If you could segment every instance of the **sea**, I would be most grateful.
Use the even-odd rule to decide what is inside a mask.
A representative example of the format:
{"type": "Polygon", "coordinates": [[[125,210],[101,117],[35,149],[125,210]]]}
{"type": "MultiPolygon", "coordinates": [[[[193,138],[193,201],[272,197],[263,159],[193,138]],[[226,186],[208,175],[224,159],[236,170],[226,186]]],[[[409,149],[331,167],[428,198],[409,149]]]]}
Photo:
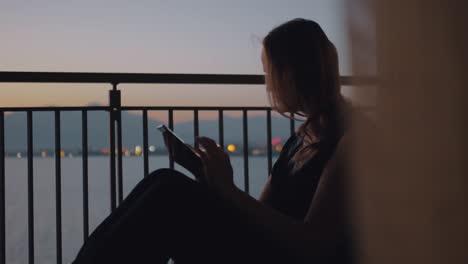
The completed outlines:
{"type": "MultiPolygon", "coordinates": [[[[5,161],[6,169],[5,183],[6,247],[6,264],[19,264],[28,263],[28,201],[27,158],[7,157],[5,161]]],[[[55,159],[51,157],[34,157],[33,163],[34,215],[34,257],[35,263],[42,264],[56,263],[56,210],[55,159]]],[[[75,257],[83,242],[83,180],[82,161],[81,157],[67,157],[61,158],[62,233],[62,263],[70,263],[75,257]]],[[[110,212],[110,197],[109,156],[92,156],[88,158],[89,174],[88,192],[89,202],[89,229],[91,233],[96,227],[110,212]]],[[[249,188],[251,196],[258,198],[268,176],[268,162],[266,156],[250,156],[248,160],[249,172],[249,188]]],[[[123,193],[125,197],[144,176],[142,157],[123,157],[123,193]]],[[[234,182],[240,189],[244,189],[244,160],[242,156],[231,156],[231,162],[234,172],[234,182]]],[[[166,168],[170,165],[167,156],[149,156],[149,167],[150,171],[160,168],[166,168]]],[[[191,177],[189,173],[177,164],[175,169],[180,171],[191,177]]],[[[274,156],[273,163],[278,158],[274,156]]]]}

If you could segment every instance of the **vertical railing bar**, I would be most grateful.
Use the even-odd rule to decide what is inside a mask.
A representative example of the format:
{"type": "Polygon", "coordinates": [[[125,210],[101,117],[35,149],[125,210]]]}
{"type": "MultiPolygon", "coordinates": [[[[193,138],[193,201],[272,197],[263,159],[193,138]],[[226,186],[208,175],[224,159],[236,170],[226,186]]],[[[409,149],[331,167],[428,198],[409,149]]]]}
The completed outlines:
{"type": "Polygon", "coordinates": [[[246,109],[244,109],[243,112],[243,144],[244,164],[244,189],[246,193],[249,193],[249,156],[248,135],[248,122],[247,118],[248,118],[246,109]]]}
{"type": "Polygon", "coordinates": [[[56,264],[62,264],[62,216],[61,193],[61,143],[60,120],[60,111],[55,110],[55,166],[56,202],[56,264]]]}
{"type": "Polygon", "coordinates": [[[0,110],[0,264],[6,264],[6,237],[5,204],[5,127],[5,123],[4,112],[0,110]]]}
{"type": "Polygon", "coordinates": [[[88,183],[88,126],[87,111],[82,109],[82,162],[83,184],[83,238],[85,242],[89,234],[89,216],[88,183]]]}
{"type": "Polygon", "coordinates": [[[267,110],[267,146],[268,164],[268,175],[272,174],[271,173],[272,167],[272,127],[271,110],[267,110]]]}
{"type": "Polygon", "coordinates": [[[27,146],[28,152],[27,156],[28,178],[28,264],[34,264],[35,259],[34,258],[34,200],[33,177],[33,126],[32,128],[33,122],[33,115],[30,109],[27,113],[27,146]]]}
{"type": "MultiPolygon", "coordinates": [[[[174,123],[173,110],[171,109],[168,110],[168,115],[169,129],[173,130],[174,132],[174,123]]],[[[174,161],[170,159],[170,168],[173,169],[174,169],[174,161]]]]}
{"type": "Polygon", "coordinates": [[[198,143],[195,139],[199,136],[199,114],[198,110],[194,110],[194,146],[197,147],[198,147],[198,143]]]}
{"type": "Polygon", "coordinates": [[[123,175],[122,146],[122,127],[121,110],[122,109],[118,108],[117,113],[117,164],[118,172],[117,176],[118,182],[118,200],[119,204],[122,203],[123,199],[123,175]]]}
{"type": "Polygon", "coordinates": [[[110,146],[109,150],[110,160],[110,200],[111,212],[115,211],[116,205],[116,189],[115,168],[115,124],[114,119],[115,121],[115,115],[114,111],[112,107],[110,107],[110,121],[109,125],[110,139],[110,146]]]}
{"type": "Polygon", "coordinates": [[[111,213],[116,209],[117,196],[116,191],[116,149],[115,137],[116,123],[118,119],[118,110],[120,110],[120,93],[117,89],[118,83],[112,83],[112,90],[109,91],[109,109],[110,113],[109,128],[110,136],[109,134],[110,144],[110,149],[109,153],[110,157],[109,164],[110,162],[110,199],[111,213]]]}
{"type": "Polygon", "coordinates": [[[223,111],[221,108],[218,112],[218,116],[219,132],[219,143],[221,147],[223,150],[225,149],[224,144],[224,120],[223,111]]]}
{"type": "Polygon", "coordinates": [[[292,137],[295,133],[295,119],[294,121],[295,116],[294,113],[291,113],[290,116],[290,134],[292,137]]]}
{"type": "Polygon", "coordinates": [[[143,153],[144,173],[144,177],[147,177],[149,173],[149,168],[148,145],[148,112],[145,108],[145,110],[143,110],[143,153]]]}

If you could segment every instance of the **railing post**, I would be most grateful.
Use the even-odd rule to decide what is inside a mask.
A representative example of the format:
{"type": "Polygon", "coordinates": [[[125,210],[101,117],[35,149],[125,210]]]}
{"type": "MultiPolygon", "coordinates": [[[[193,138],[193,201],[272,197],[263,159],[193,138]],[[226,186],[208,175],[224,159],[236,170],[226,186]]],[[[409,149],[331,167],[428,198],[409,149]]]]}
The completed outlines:
{"type": "Polygon", "coordinates": [[[290,113],[290,136],[293,136],[295,133],[295,117],[294,113],[290,113]]]}
{"type": "Polygon", "coordinates": [[[272,168],[272,125],[271,110],[267,110],[267,150],[268,168],[268,176],[270,176],[272,168]]]}
{"type": "Polygon", "coordinates": [[[82,110],[82,162],[83,184],[83,241],[85,241],[89,234],[89,205],[88,182],[88,126],[88,116],[86,110],[82,110]]]}
{"type": "Polygon", "coordinates": [[[221,108],[218,112],[218,118],[219,136],[219,143],[222,149],[225,150],[224,141],[224,118],[223,111],[221,108]]]}
{"type": "Polygon", "coordinates": [[[122,151],[122,131],[121,106],[120,95],[120,91],[117,91],[119,95],[118,97],[119,101],[118,102],[118,107],[116,108],[117,120],[116,118],[117,128],[117,165],[118,171],[117,175],[118,185],[118,199],[119,205],[123,200],[123,165],[122,156],[123,158],[122,151]]]}
{"type": "MultiPolygon", "coordinates": [[[[110,161],[110,198],[111,212],[115,211],[116,205],[116,171],[115,164],[116,166],[115,157],[115,149],[116,151],[115,142],[115,128],[116,122],[120,121],[119,114],[120,114],[121,100],[120,92],[117,88],[118,83],[112,83],[112,90],[109,91],[109,112],[110,118],[109,129],[110,147],[109,152],[110,158],[109,163],[110,161]]],[[[121,136],[120,132],[118,136],[121,136]]],[[[119,175],[121,172],[119,170],[119,175]]]]}
{"type": "Polygon", "coordinates": [[[0,111],[0,264],[6,264],[6,228],[5,223],[6,225],[5,216],[5,144],[5,116],[3,111],[0,111]]]}
{"type": "Polygon", "coordinates": [[[60,111],[56,109],[55,114],[55,154],[56,192],[56,264],[62,264],[62,213],[61,180],[61,128],[60,111]]]}
{"type": "Polygon", "coordinates": [[[35,264],[34,241],[34,182],[33,159],[33,111],[28,109],[27,114],[27,170],[28,208],[28,264],[35,264]]]}
{"type": "Polygon", "coordinates": [[[248,113],[246,109],[244,109],[243,112],[243,146],[244,166],[244,190],[248,195],[249,193],[249,154],[248,133],[248,113]]]}
{"type": "MultiPolygon", "coordinates": [[[[174,116],[173,109],[169,109],[168,112],[168,121],[169,129],[173,130],[174,132],[174,116]]],[[[170,158],[169,160],[169,164],[171,169],[174,169],[175,165],[174,162],[175,161],[170,158]]]]}
{"type": "Polygon", "coordinates": [[[142,115],[143,121],[143,145],[144,171],[144,177],[147,177],[149,173],[149,164],[148,147],[149,143],[148,142],[148,112],[145,108],[145,110],[143,110],[143,117],[142,115]]]}

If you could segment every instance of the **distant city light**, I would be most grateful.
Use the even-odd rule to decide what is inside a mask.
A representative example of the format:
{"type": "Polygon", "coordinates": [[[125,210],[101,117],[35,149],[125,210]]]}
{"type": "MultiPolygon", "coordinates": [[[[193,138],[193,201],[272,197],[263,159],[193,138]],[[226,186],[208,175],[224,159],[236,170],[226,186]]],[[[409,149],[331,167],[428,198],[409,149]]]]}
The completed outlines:
{"type": "Polygon", "coordinates": [[[149,151],[151,152],[155,152],[156,151],[156,147],[152,145],[149,147],[149,151]]]}
{"type": "Polygon", "coordinates": [[[236,146],[234,144],[230,144],[227,146],[227,150],[232,153],[236,151],[236,146]]]}
{"type": "Polygon", "coordinates": [[[65,157],[65,151],[61,150],[60,155],[60,157],[63,157],[61,158],[65,157]]]}
{"type": "Polygon", "coordinates": [[[108,155],[110,152],[108,148],[104,148],[100,150],[102,154],[104,154],[108,155]]]}
{"type": "Polygon", "coordinates": [[[263,154],[264,152],[260,149],[255,148],[255,149],[252,150],[252,155],[256,156],[259,155],[263,154]]]}
{"type": "Polygon", "coordinates": [[[275,151],[280,152],[282,151],[283,146],[278,144],[278,145],[275,146],[275,151]]]}
{"type": "Polygon", "coordinates": [[[140,146],[136,146],[134,152],[136,156],[140,156],[142,153],[142,147],[140,146]]]}
{"type": "Polygon", "coordinates": [[[276,145],[280,143],[281,143],[282,139],[278,137],[278,138],[273,139],[271,143],[274,147],[276,145]]]}
{"type": "Polygon", "coordinates": [[[18,152],[16,156],[18,157],[16,158],[22,158],[22,156],[20,152],[18,152]]]}
{"type": "Polygon", "coordinates": [[[41,155],[43,158],[47,157],[47,155],[46,151],[42,151],[41,154],[41,155]]]}
{"type": "Polygon", "coordinates": [[[131,152],[128,150],[127,149],[124,153],[126,157],[130,157],[131,156],[131,152]]]}

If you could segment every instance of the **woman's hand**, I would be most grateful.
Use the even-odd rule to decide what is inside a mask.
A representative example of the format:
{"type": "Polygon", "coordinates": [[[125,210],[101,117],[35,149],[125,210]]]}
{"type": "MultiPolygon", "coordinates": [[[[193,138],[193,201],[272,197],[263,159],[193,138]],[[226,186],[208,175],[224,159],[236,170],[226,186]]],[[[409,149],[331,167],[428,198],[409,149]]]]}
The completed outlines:
{"type": "Polygon", "coordinates": [[[204,167],[204,181],[212,188],[216,191],[220,193],[225,195],[230,193],[236,188],[233,182],[233,171],[228,154],[223,151],[216,143],[215,141],[209,138],[205,137],[199,137],[196,139],[200,146],[205,149],[195,148],[195,150],[200,156],[202,160],[204,167]]]}

